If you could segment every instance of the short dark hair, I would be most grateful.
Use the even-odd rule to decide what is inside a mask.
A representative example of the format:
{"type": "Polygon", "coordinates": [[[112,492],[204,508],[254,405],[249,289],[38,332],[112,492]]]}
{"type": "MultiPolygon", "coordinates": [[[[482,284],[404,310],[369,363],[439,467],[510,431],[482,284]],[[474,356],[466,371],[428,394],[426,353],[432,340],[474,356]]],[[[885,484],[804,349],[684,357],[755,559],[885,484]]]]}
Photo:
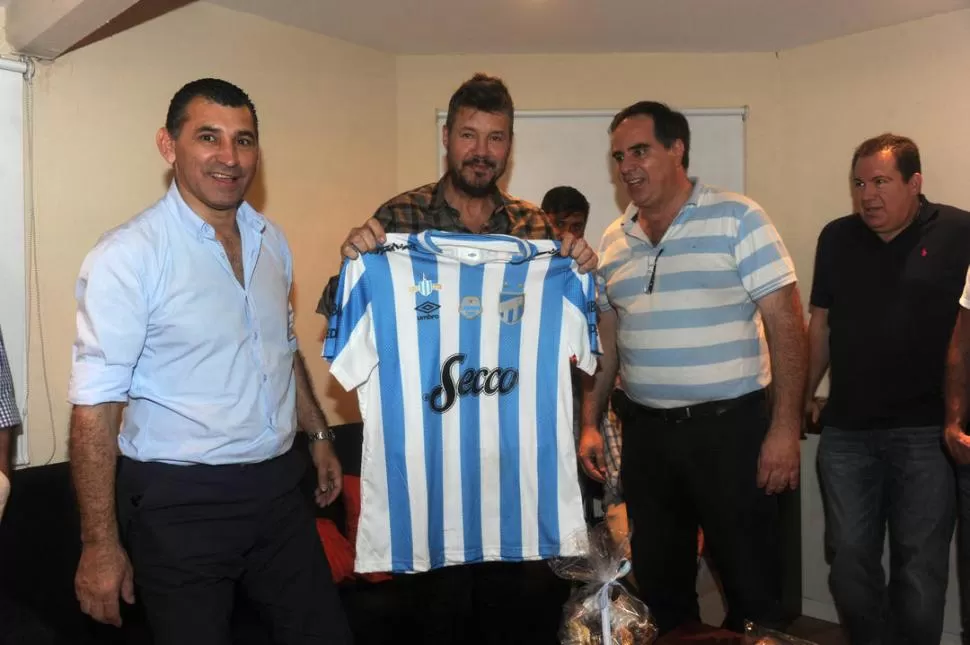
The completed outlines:
{"type": "Polygon", "coordinates": [[[255,134],[258,139],[258,120],[255,107],[249,96],[239,87],[224,80],[213,78],[204,78],[187,83],[175,93],[169,105],[165,126],[170,135],[174,138],[178,137],[181,129],[187,119],[187,113],[188,105],[195,99],[200,97],[215,104],[228,107],[247,107],[252,115],[255,134]]]}
{"type": "Polygon", "coordinates": [[[476,73],[472,78],[466,81],[455,91],[449,102],[446,126],[450,131],[459,110],[466,107],[485,112],[496,114],[503,114],[509,117],[509,130],[512,134],[514,115],[514,104],[507,87],[501,78],[495,77],[482,73],[476,73]]]}
{"type": "Polygon", "coordinates": [[[542,199],[541,208],[548,215],[559,215],[579,213],[588,218],[590,206],[588,200],[579,190],[570,186],[558,186],[549,190],[542,199]]]}
{"type": "Polygon", "coordinates": [[[638,116],[648,116],[652,118],[654,126],[654,136],[668,151],[677,139],[683,142],[684,149],[682,165],[685,170],[689,167],[690,129],[688,122],[684,114],[672,109],[663,103],[651,101],[640,101],[625,108],[616,114],[609,128],[611,135],[621,123],[628,118],[638,116]]]}
{"type": "Polygon", "coordinates": [[[918,147],[912,139],[890,133],[885,133],[878,136],[868,139],[857,147],[852,157],[851,172],[854,173],[855,166],[860,158],[871,156],[888,149],[892,152],[898,170],[904,181],[908,182],[913,175],[921,172],[921,161],[918,147]]]}

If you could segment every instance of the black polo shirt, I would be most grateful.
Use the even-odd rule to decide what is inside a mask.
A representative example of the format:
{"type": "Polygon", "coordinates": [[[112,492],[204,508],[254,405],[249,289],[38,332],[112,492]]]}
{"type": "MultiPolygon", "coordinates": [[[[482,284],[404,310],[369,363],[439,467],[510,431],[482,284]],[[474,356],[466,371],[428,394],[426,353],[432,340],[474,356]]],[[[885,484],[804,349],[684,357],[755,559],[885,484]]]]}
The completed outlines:
{"type": "Polygon", "coordinates": [[[921,195],[921,210],[914,222],[889,242],[885,242],[867,227],[859,215],[846,216],[829,223],[819,235],[811,297],[811,305],[829,310],[830,392],[822,423],[847,430],[942,425],[944,414],[943,385],[947,347],[956,317],[970,259],[970,213],[945,205],[928,203],[921,195]]]}

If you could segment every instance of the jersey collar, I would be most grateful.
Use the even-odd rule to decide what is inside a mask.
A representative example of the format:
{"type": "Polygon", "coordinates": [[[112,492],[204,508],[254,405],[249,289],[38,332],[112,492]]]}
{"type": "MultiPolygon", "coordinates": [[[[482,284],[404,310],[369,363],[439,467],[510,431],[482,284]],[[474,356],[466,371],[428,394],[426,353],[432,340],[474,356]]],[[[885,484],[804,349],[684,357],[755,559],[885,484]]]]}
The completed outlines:
{"type": "MultiPolygon", "coordinates": [[[[435,230],[428,230],[411,236],[414,243],[424,251],[438,255],[452,255],[445,248],[461,248],[471,251],[483,251],[485,255],[495,251],[503,251],[508,246],[515,246],[514,255],[509,256],[506,261],[513,263],[520,263],[530,260],[535,257],[538,251],[537,247],[529,241],[511,236],[498,234],[485,236],[473,234],[448,232],[435,230]],[[501,248],[497,249],[491,247],[498,246],[501,242],[501,248]]],[[[469,255],[468,259],[477,259],[469,255]]],[[[506,255],[507,251],[501,254],[506,255]]]]}

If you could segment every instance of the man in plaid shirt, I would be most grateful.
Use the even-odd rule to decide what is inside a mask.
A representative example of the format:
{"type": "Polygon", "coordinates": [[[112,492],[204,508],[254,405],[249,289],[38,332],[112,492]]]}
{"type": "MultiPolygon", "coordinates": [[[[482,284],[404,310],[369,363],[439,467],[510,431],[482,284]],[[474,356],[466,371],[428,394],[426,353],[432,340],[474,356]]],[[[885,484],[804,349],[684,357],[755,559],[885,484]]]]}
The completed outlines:
{"type": "MultiPolygon", "coordinates": [[[[514,105],[506,87],[500,78],[477,74],[459,88],[450,100],[447,120],[442,133],[447,152],[447,172],[439,181],[399,194],[383,204],[364,225],[351,230],[341,248],[343,256],[354,260],[360,252],[371,251],[384,241],[384,232],[413,234],[428,230],[483,234],[505,234],[524,239],[559,239],[555,223],[536,205],[514,197],[501,190],[497,184],[506,169],[512,143],[514,105]]],[[[562,255],[574,257],[583,273],[596,269],[596,254],[582,237],[567,234],[562,237],[562,255]]],[[[327,317],[332,313],[339,275],[330,279],[316,310],[327,317]]]]}
{"type": "MultiPolygon", "coordinates": [[[[442,133],[447,153],[447,172],[439,181],[403,193],[384,203],[364,225],[351,230],[340,250],[350,260],[383,244],[385,232],[414,234],[431,229],[444,231],[481,234],[505,234],[524,239],[559,239],[555,224],[536,205],[510,196],[496,185],[506,169],[512,145],[514,106],[506,86],[500,78],[477,74],[458,89],[450,100],[447,120],[442,133]]],[[[569,587],[554,576],[546,562],[528,562],[499,562],[449,567],[413,576],[427,608],[420,633],[413,636],[415,641],[443,645],[473,642],[540,645],[558,643],[557,633],[561,607],[550,599],[559,594],[565,602],[569,587]],[[468,620],[475,614],[482,622],[468,620]]],[[[561,254],[575,259],[582,273],[596,268],[598,258],[583,238],[566,233],[561,240],[561,254]]],[[[329,317],[333,310],[338,278],[334,276],[323,293],[317,311],[329,317]]]]}
{"type": "Polygon", "coordinates": [[[11,454],[12,436],[19,428],[21,420],[16,400],[11,373],[2,335],[2,330],[0,330],[0,518],[2,518],[3,511],[9,490],[9,482],[11,463],[12,458],[11,454]]]}

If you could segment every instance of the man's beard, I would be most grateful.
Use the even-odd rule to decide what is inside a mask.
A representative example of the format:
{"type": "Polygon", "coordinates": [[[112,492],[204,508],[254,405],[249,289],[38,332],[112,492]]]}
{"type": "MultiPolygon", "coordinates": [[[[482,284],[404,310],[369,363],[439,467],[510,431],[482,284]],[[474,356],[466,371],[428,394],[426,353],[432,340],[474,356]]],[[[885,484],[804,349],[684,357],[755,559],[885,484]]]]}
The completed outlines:
{"type": "Polygon", "coordinates": [[[498,164],[495,160],[485,157],[477,156],[466,160],[459,165],[449,163],[449,179],[454,187],[474,198],[482,198],[491,195],[496,189],[497,183],[505,169],[498,170],[498,164]],[[484,184],[472,184],[464,178],[461,172],[464,167],[478,164],[483,164],[492,169],[493,173],[491,180],[484,184]]]}

